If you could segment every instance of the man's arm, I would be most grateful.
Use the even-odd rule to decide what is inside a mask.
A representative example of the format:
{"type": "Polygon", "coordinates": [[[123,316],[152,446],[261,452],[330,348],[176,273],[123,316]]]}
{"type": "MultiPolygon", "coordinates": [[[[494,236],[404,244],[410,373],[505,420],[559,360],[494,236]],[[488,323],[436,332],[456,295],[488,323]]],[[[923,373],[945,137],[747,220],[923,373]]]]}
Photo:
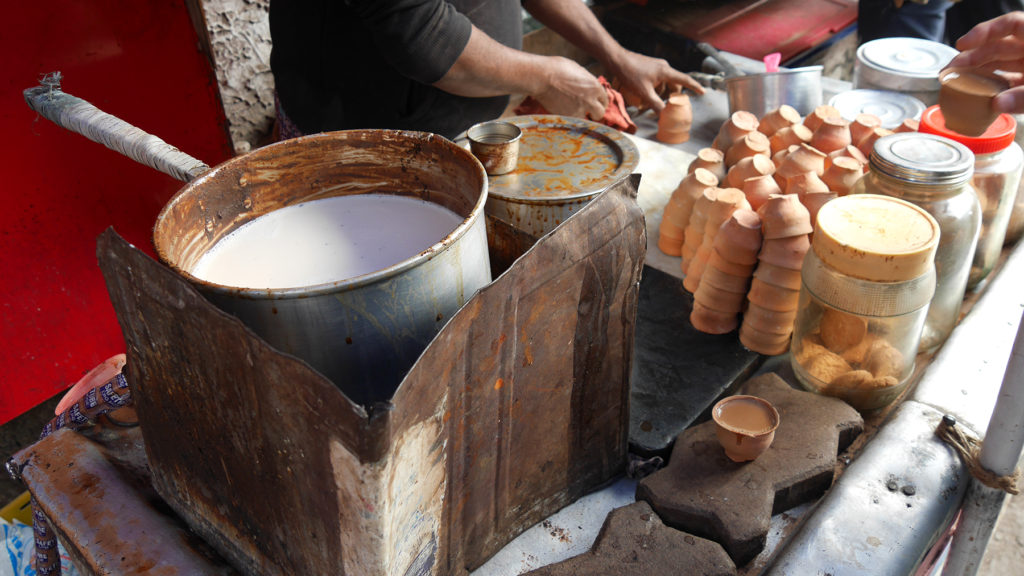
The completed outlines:
{"type": "Polygon", "coordinates": [[[659,88],[664,86],[685,88],[702,95],[704,90],[698,83],[687,75],[672,68],[665,60],[653,58],[630,51],[621,46],[600,23],[590,8],[580,0],[524,0],[524,6],[535,18],[573,44],[586,52],[601,63],[609,75],[619,80],[624,94],[638,98],[646,105],[659,112],[665,105],[657,93],[659,88]]]}
{"type": "Polygon", "coordinates": [[[598,119],[604,115],[607,105],[607,94],[595,77],[574,61],[556,56],[541,56],[506,47],[491,38],[474,26],[469,41],[462,53],[445,75],[433,85],[438,88],[461,96],[478,97],[512,94],[526,94],[534,96],[550,113],[598,119]]]}

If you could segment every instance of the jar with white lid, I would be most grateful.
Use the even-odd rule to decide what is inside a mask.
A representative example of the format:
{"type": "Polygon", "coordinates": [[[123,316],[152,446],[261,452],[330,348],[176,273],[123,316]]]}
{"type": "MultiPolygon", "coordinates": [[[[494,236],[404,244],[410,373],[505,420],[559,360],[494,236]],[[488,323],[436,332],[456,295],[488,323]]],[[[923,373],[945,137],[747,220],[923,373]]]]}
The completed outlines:
{"type": "Polygon", "coordinates": [[[946,128],[944,118],[938,105],[926,109],[921,118],[920,131],[949,138],[963,144],[975,154],[974,172],[971,181],[981,206],[981,229],[967,284],[967,290],[974,288],[990,274],[1000,256],[1024,167],[1024,152],[1014,139],[1017,131],[1017,121],[1010,114],[1002,114],[982,135],[975,137],[965,136],[946,128]]]}
{"type": "Polygon", "coordinates": [[[940,72],[958,52],[955,48],[939,42],[919,38],[903,37],[887,37],[863,43],[857,48],[852,84],[855,89],[889,90],[909,94],[929,106],[937,103],[940,86],[938,78],[940,72]]]}
{"type": "Polygon", "coordinates": [[[981,207],[970,181],[973,174],[974,154],[964,145],[944,137],[916,132],[905,132],[883,137],[876,141],[869,159],[870,170],[855,184],[850,194],[872,193],[903,199],[925,209],[938,223],[942,235],[935,254],[936,287],[921,337],[920,351],[932,352],[946,340],[959,320],[959,314],[966,288],[981,225],[981,207]]]}
{"type": "Polygon", "coordinates": [[[884,407],[896,399],[909,382],[936,282],[934,259],[940,236],[939,224],[925,210],[906,201],[882,195],[864,194],[840,197],[825,204],[819,212],[812,242],[801,269],[802,284],[791,347],[791,361],[796,377],[803,386],[812,391],[841,398],[859,410],[867,411],[884,407]]]}

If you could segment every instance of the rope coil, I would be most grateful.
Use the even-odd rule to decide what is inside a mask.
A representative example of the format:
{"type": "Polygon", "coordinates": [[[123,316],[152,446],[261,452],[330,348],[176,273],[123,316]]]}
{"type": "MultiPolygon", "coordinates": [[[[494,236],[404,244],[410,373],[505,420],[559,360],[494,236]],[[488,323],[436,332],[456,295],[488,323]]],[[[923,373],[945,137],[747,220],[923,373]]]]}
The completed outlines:
{"type": "Polygon", "coordinates": [[[980,462],[980,457],[982,442],[962,426],[957,426],[956,419],[946,414],[942,419],[936,430],[936,435],[952,447],[958,454],[972,476],[987,486],[1014,495],[1019,494],[1018,483],[1022,474],[1019,469],[1015,469],[1012,475],[1000,476],[984,468],[980,462]]]}

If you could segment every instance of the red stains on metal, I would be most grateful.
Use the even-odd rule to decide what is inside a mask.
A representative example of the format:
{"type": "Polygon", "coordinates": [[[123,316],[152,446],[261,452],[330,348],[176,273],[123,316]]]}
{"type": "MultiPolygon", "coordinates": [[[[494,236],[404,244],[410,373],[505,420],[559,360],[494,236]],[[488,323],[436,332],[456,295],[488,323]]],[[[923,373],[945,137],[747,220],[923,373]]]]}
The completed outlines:
{"type": "Polygon", "coordinates": [[[639,160],[639,154],[635,146],[624,134],[601,124],[580,119],[553,115],[516,116],[508,120],[523,129],[517,168],[513,173],[503,176],[491,177],[489,191],[493,196],[521,199],[555,199],[588,198],[619,181],[632,172],[639,160]]]}

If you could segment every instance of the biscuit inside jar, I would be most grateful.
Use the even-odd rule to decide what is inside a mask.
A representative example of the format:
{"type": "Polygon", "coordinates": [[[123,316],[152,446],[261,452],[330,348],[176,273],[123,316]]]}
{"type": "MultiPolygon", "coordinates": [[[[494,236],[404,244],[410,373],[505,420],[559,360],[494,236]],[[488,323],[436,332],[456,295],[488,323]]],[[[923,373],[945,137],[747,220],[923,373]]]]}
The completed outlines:
{"type": "Polygon", "coordinates": [[[822,341],[827,348],[835,352],[840,353],[856,346],[863,341],[867,334],[868,324],[866,319],[836,309],[826,308],[823,313],[820,326],[820,334],[822,341]]]}
{"type": "Polygon", "coordinates": [[[827,309],[823,315],[818,334],[804,336],[796,358],[809,374],[822,383],[820,392],[844,397],[853,391],[867,391],[898,386],[904,367],[904,355],[883,337],[869,333],[867,320],[843,312],[827,309]]]}

